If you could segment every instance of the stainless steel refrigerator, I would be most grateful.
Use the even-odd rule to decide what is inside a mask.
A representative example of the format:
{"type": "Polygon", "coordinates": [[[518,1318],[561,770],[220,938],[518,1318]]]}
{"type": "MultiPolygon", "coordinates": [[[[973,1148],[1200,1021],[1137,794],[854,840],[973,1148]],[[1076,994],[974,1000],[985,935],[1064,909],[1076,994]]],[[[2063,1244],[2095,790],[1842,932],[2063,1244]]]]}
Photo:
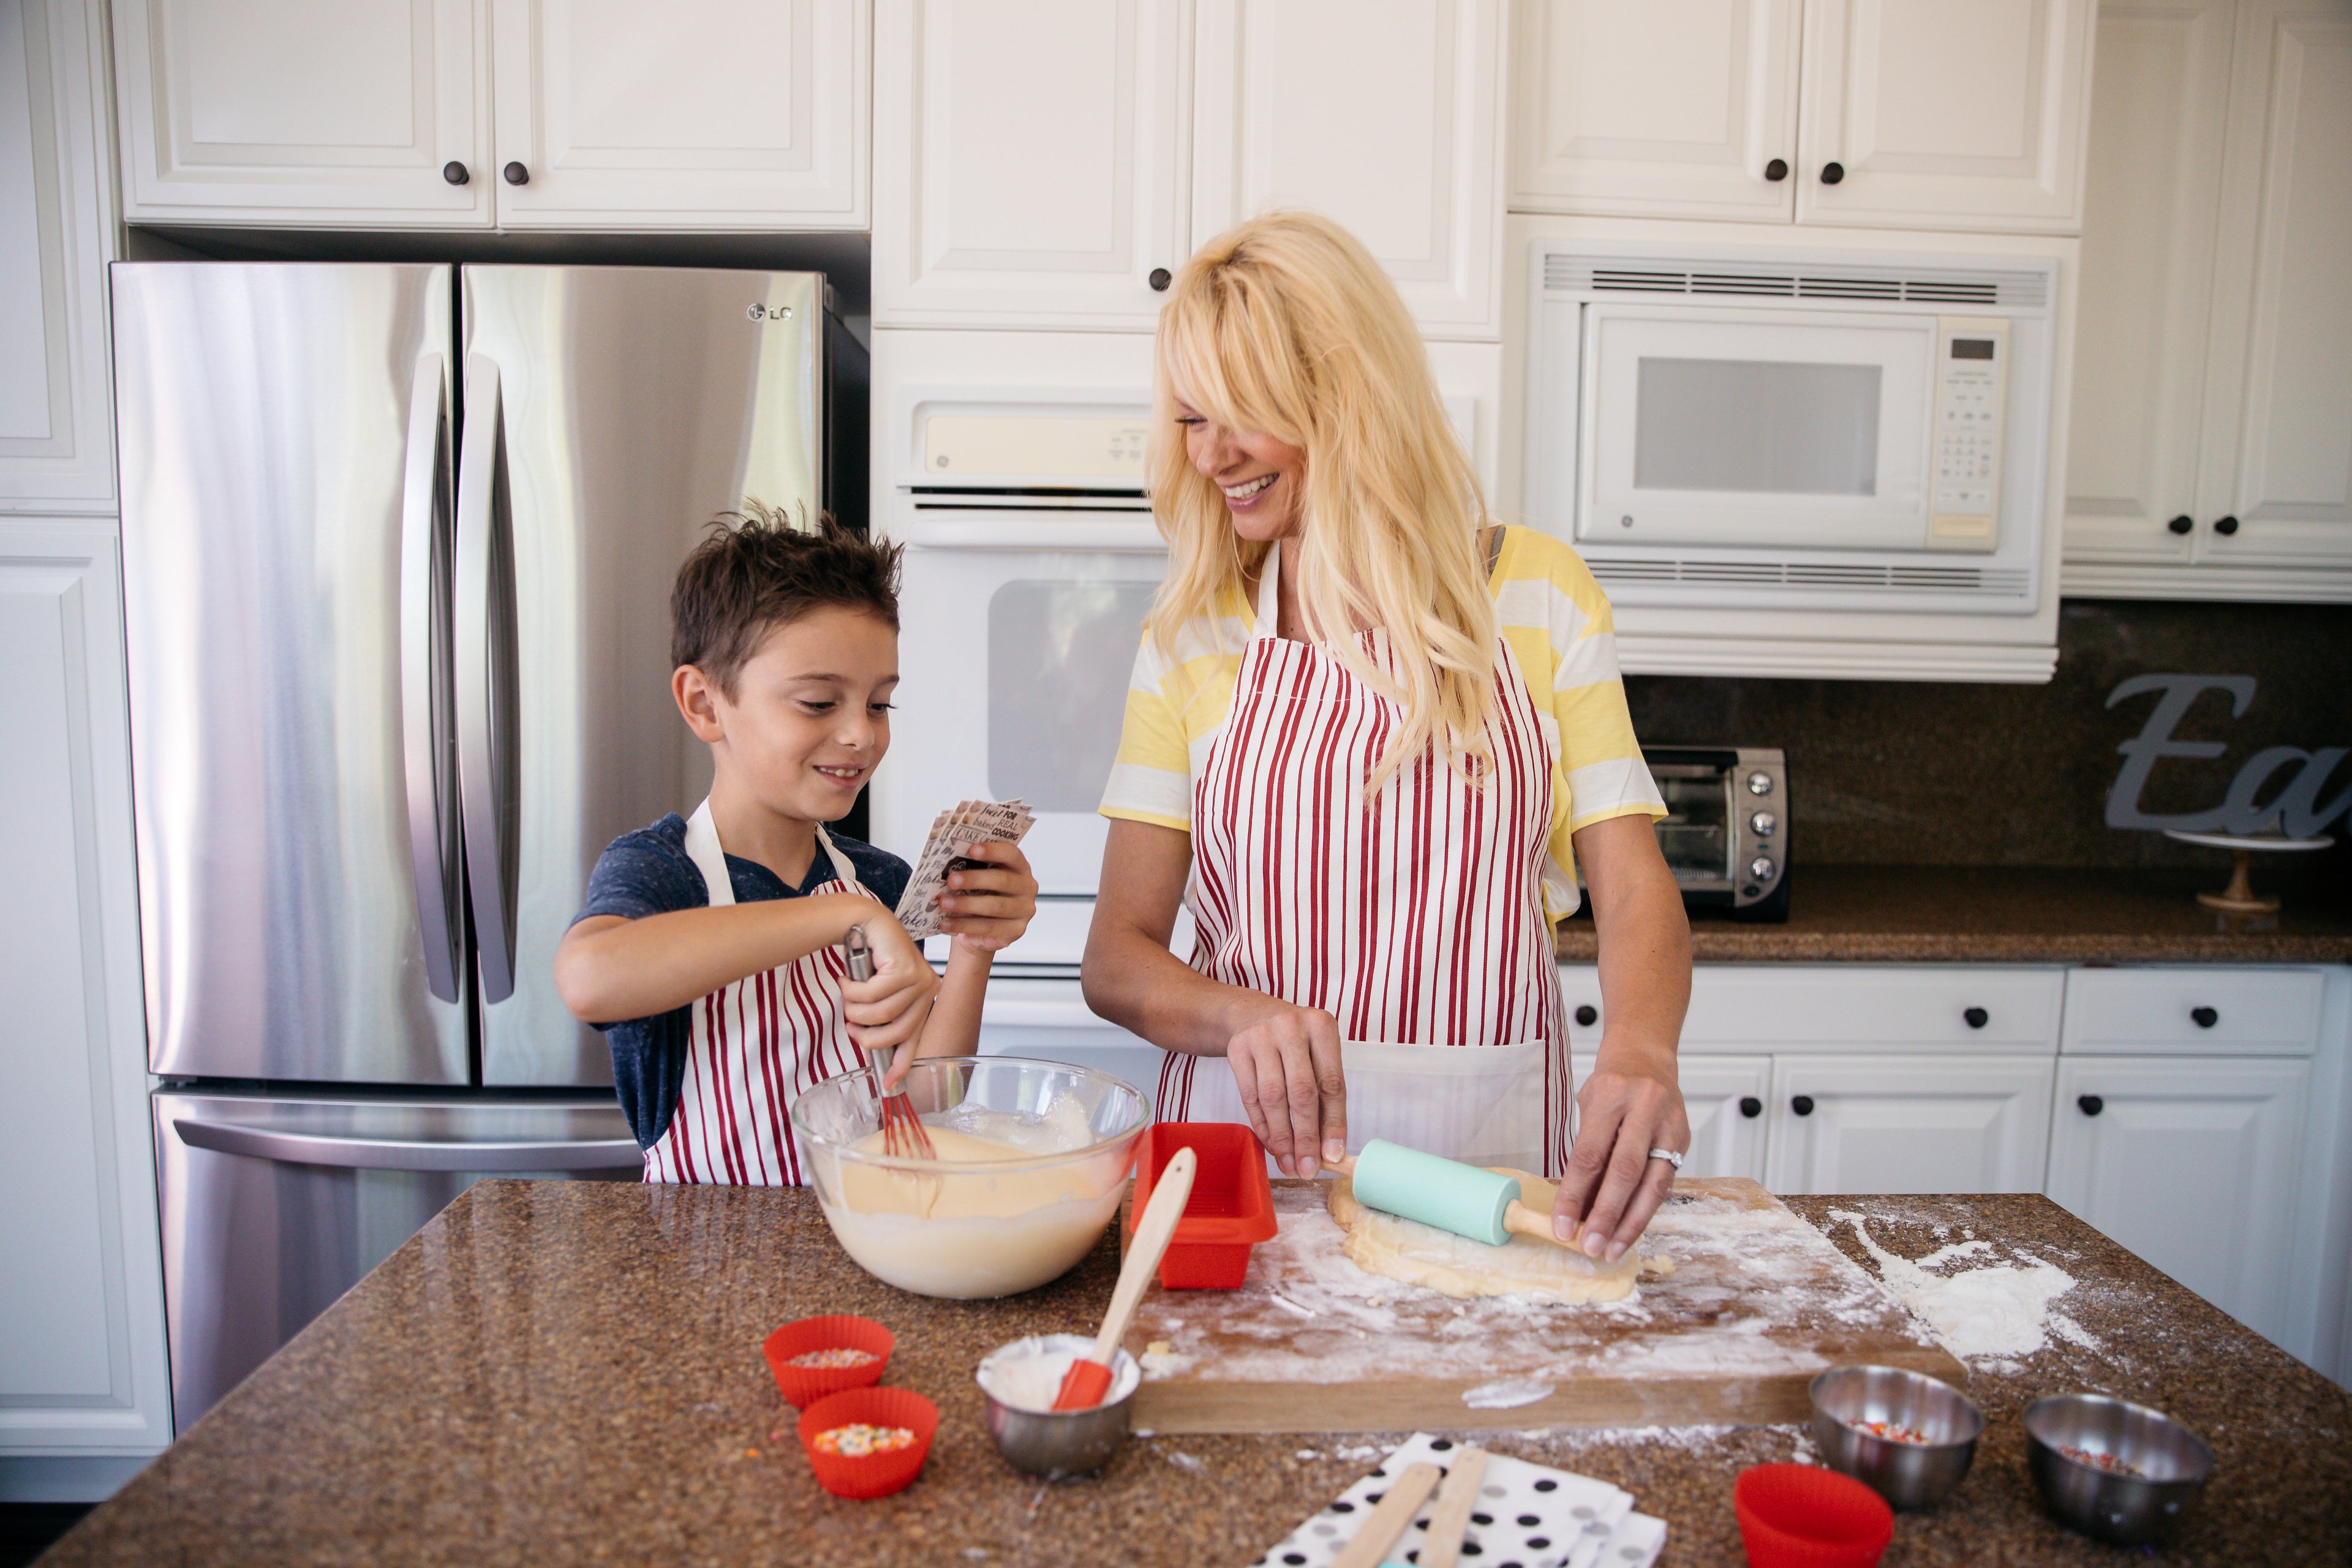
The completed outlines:
{"type": "Polygon", "coordinates": [[[688,268],[166,262],[115,265],[112,286],[139,886],[175,1415],[185,1426],[482,1174],[635,1180],[640,1156],[614,1100],[604,1039],[569,1016],[553,989],[551,959],[609,839],[700,799],[709,764],[670,704],[667,597],[675,568],[714,516],[753,500],[813,514],[839,468],[841,512],[861,516],[864,353],[829,312],[821,275],[688,268]]]}

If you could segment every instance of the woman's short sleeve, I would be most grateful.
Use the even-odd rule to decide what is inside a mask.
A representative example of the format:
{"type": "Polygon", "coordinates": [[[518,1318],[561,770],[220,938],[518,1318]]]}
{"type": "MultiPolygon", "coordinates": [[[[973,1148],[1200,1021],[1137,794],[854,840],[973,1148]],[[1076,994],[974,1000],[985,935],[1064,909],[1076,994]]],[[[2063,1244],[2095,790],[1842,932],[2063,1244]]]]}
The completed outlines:
{"type": "Polygon", "coordinates": [[[1104,816],[1144,821],[1184,831],[1190,830],[1192,795],[1188,745],[1182,713],[1171,687],[1171,660],[1147,634],[1137,654],[1126,698],[1120,741],[1099,809],[1104,816]]]}

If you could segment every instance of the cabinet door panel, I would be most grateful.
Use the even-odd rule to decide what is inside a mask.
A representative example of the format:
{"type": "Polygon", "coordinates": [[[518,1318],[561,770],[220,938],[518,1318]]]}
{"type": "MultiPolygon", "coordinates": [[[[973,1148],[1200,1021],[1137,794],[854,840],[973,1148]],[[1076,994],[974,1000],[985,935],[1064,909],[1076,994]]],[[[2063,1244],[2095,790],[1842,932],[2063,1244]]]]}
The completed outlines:
{"type": "Polygon", "coordinates": [[[1809,0],[1804,17],[1801,156],[1793,175],[1799,221],[2002,232],[2074,232],[2081,223],[2081,167],[2091,47],[2091,0],[1983,0],[1959,6],[1935,0],[1809,0]],[[1843,170],[1839,183],[1824,183],[1823,167],[1834,162],[1843,170]]]}
{"type": "Polygon", "coordinates": [[[0,1288],[0,1453],[153,1453],[167,1443],[170,1427],[152,1157],[144,1125],[145,1051],[140,1001],[118,576],[111,524],[45,525],[0,524],[0,738],[10,762],[0,773],[0,814],[41,829],[12,835],[0,863],[12,895],[0,916],[0,982],[9,998],[13,1023],[0,1049],[0,1097],[18,1112],[0,1150],[0,1179],[14,1200],[0,1209],[0,1253],[11,1265],[0,1288]]]}
{"type": "Polygon", "coordinates": [[[2170,520],[2186,515],[2199,525],[2197,462],[2221,169],[2226,133],[2232,7],[2223,0],[2109,0],[2100,12],[2089,144],[2076,340],[2076,373],[2070,426],[2064,547],[2068,559],[2180,562],[2189,559],[2192,535],[2170,531],[2170,520]]]}
{"type": "Polygon", "coordinates": [[[2247,564],[2352,564],[2352,290],[2345,283],[2352,275],[2352,15],[2340,5],[2254,4],[2241,12],[2235,103],[2221,233],[2224,257],[2216,291],[2244,289],[2244,300],[2216,310],[2213,381],[2226,390],[2237,368],[2223,343],[2245,344],[2239,400],[2217,397],[2207,431],[2208,519],[2227,513],[2241,522],[2233,535],[2201,525],[2195,536],[2199,559],[2247,564]]]}
{"type": "Polygon", "coordinates": [[[1518,0],[1514,6],[1514,118],[1510,202],[1513,210],[1788,221],[1795,178],[1767,179],[1771,160],[1797,163],[1797,0],[1652,0],[1637,5],[1609,0],[1518,0]]]}
{"type": "Polygon", "coordinates": [[[1015,7],[968,0],[886,0],[877,16],[875,319],[877,325],[1024,325],[1150,330],[1161,298],[1147,282],[1153,268],[1180,267],[1188,252],[1192,7],[1188,0],[1033,0],[1015,7]]]}
{"type": "Polygon", "coordinates": [[[488,227],[495,211],[490,164],[488,0],[342,0],[288,6],[269,0],[113,0],[117,83],[122,130],[126,217],[132,221],[342,222],[488,227]],[[467,184],[450,184],[442,171],[452,161],[467,166],[467,184]]]}
{"type": "Polygon", "coordinates": [[[1743,1177],[1763,1182],[1767,1173],[1767,1114],[1772,1091],[1770,1058],[1758,1057],[1684,1057],[1679,1063],[1679,1085],[1691,1125],[1692,1142],[1679,1174],[1695,1177],[1743,1177]],[[1754,1118],[1744,1113],[1742,1100],[1752,1100],[1761,1108],[1754,1118]]]}
{"type": "Polygon", "coordinates": [[[2300,1061],[2109,1058],[2067,1060],[2061,1065],[2052,1137],[2048,1196],[2253,1329],[2276,1340],[2286,1332],[2286,1285],[2308,1065],[2300,1061]],[[2097,1115],[2084,1111],[2083,1096],[2096,1096],[2097,1115]]]}
{"type": "Polygon", "coordinates": [[[864,226],[870,11],[864,0],[678,0],[652,9],[624,0],[496,0],[498,163],[522,162],[529,184],[499,189],[500,222],[506,226],[864,226]]]}
{"type": "Polygon", "coordinates": [[[1984,1193],[2039,1191],[2043,1180],[2053,1066],[2048,1058],[2006,1056],[1897,1058],[1784,1056],[1775,1058],[1768,1187],[1778,1193],[1984,1193]],[[1811,1103],[1807,1113],[1794,1110],[1800,1096],[1811,1103]]]}
{"type": "Polygon", "coordinates": [[[1201,12],[1192,238],[1195,246],[1244,218],[1274,207],[1301,207],[1322,213],[1348,227],[1387,268],[1420,323],[1435,335],[1492,337],[1498,333],[1502,0],[1206,0],[1201,12]]]}

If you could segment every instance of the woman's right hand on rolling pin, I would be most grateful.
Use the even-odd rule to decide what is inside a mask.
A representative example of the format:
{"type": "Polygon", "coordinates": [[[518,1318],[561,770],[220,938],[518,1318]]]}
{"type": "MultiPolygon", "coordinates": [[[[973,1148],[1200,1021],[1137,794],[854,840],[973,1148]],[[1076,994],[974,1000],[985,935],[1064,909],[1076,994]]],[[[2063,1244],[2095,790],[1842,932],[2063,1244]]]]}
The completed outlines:
{"type": "Polygon", "coordinates": [[[1339,1028],[1333,1016],[1324,1010],[1297,1006],[1272,997],[1255,995],[1248,1015],[1229,1038],[1226,1054],[1246,1118],[1282,1171],[1292,1175],[1312,1178],[1322,1164],[1339,1162],[1346,1153],[1346,1093],[1339,1028]]]}

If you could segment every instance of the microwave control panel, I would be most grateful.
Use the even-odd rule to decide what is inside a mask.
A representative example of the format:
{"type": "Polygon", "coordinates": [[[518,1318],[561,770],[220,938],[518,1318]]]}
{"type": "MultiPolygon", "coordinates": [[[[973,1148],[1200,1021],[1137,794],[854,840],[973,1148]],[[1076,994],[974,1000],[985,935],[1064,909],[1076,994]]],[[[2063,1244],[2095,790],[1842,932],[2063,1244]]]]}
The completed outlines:
{"type": "Polygon", "coordinates": [[[1991,552],[1998,541],[2009,339],[2008,321],[1945,317],[1938,321],[1933,434],[1932,482],[1927,545],[1931,550],[1991,552]]]}

